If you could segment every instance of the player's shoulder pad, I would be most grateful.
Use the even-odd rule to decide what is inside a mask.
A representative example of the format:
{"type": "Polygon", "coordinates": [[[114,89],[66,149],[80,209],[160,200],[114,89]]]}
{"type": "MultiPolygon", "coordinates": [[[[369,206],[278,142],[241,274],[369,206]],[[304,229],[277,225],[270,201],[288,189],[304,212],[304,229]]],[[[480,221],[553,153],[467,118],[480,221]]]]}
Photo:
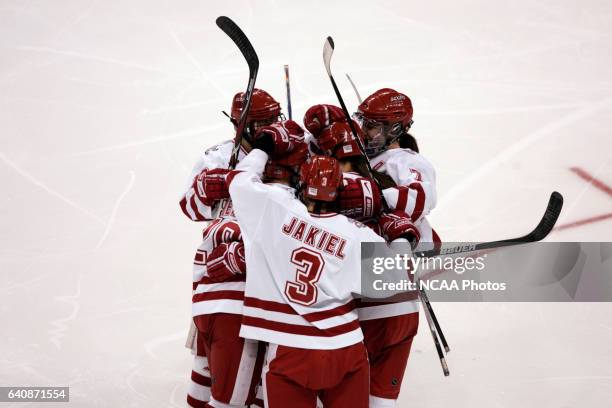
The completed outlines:
{"type": "Polygon", "coordinates": [[[230,153],[233,146],[233,142],[232,140],[228,140],[212,146],[208,148],[204,151],[204,156],[214,156],[225,153],[229,148],[230,153]]]}
{"type": "Polygon", "coordinates": [[[359,221],[355,219],[348,217],[346,217],[348,222],[352,224],[358,228],[368,228],[366,225],[359,221]]]}
{"type": "Polygon", "coordinates": [[[385,161],[387,164],[392,163],[397,164],[397,166],[401,168],[406,167],[412,167],[418,169],[422,171],[429,170],[433,170],[433,166],[430,161],[420,154],[408,148],[397,148],[388,150],[388,155],[385,161]]]}
{"type": "Polygon", "coordinates": [[[233,147],[233,140],[228,140],[210,147],[205,150],[203,155],[201,158],[205,163],[207,168],[226,168],[229,163],[230,158],[233,147]]]}

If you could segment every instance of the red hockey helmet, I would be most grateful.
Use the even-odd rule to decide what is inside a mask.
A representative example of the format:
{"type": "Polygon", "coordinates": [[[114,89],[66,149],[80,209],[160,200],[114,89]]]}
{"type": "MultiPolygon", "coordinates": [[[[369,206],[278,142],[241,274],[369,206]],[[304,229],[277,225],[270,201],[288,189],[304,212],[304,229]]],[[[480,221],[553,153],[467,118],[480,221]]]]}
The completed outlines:
{"type": "Polygon", "coordinates": [[[374,156],[381,152],[390,144],[397,140],[409,129],[412,124],[413,109],[411,101],[406,95],[389,88],[384,88],[377,91],[365,99],[358,109],[355,116],[360,122],[366,138],[366,154],[370,157],[374,156]]]}
{"type": "MultiPolygon", "coordinates": [[[[276,121],[281,114],[280,104],[269,94],[263,90],[255,88],[251,97],[251,104],[247,118],[247,123],[255,121],[270,121],[268,124],[276,121]]],[[[232,101],[231,112],[231,117],[234,121],[238,121],[242,112],[244,100],[244,92],[239,92],[234,97],[232,101]]]]}
{"type": "Polygon", "coordinates": [[[342,185],[343,176],[339,163],[335,158],[326,156],[313,156],[302,165],[300,171],[300,180],[304,197],[315,200],[331,202],[335,200],[338,194],[338,190],[342,185]]]}
{"type": "MultiPolygon", "coordinates": [[[[333,151],[333,156],[339,160],[346,159],[352,157],[361,156],[361,152],[358,144],[353,135],[349,124],[345,122],[336,122],[324,130],[323,134],[328,133],[332,133],[334,139],[339,140],[339,142],[333,151]]],[[[353,122],[358,135],[363,145],[364,141],[364,136],[362,131],[358,124],[354,121],[353,122]]]]}
{"type": "Polygon", "coordinates": [[[406,95],[389,88],[384,88],[375,92],[364,100],[358,107],[358,112],[363,118],[388,124],[401,123],[406,129],[410,126],[413,115],[413,107],[410,98],[406,95]]]}

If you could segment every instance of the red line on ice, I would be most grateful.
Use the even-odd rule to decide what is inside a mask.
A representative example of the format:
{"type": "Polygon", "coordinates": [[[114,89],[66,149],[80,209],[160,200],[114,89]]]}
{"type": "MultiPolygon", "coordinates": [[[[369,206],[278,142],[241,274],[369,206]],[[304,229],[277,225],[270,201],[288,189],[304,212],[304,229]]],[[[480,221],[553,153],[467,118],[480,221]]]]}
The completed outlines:
{"type": "Polygon", "coordinates": [[[601,221],[612,218],[612,213],[604,214],[584,219],[564,224],[558,226],[553,229],[560,230],[572,228],[601,221]]]}
{"type": "Polygon", "coordinates": [[[571,167],[570,170],[583,179],[591,184],[595,187],[612,197],[612,188],[604,182],[596,178],[587,172],[583,169],[579,167],[571,167]]]}

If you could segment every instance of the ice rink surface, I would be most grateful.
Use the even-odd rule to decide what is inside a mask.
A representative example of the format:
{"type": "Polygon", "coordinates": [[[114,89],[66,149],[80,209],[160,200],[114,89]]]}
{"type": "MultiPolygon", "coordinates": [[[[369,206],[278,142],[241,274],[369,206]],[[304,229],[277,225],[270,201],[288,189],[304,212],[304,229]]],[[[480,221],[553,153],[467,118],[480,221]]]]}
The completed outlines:
{"type": "MultiPolygon", "coordinates": [[[[414,133],[438,172],[439,205],[430,218],[444,240],[485,240],[515,236],[529,231],[540,217],[551,190],[563,192],[567,204],[551,241],[609,241],[612,237],[612,136],[609,128],[612,110],[612,3],[605,1],[439,1],[323,2],[85,1],[0,1],[0,23],[0,238],[0,385],[71,385],[71,406],[156,407],[183,406],[192,356],[183,347],[190,314],[191,260],[201,229],[181,214],[177,201],[192,165],[205,148],[231,137],[231,127],[219,111],[228,110],[232,94],[246,87],[247,67],[234,45],[213,23],[217,15],[229,15],[246,31],[260,56],[261,66],[257,84],[284,102],[283,63],[291,66],[294,117],[299,119],[312,103],[336,103],[320,57],[325,36],[332,35],[337,45],[332,68],[350,109],[357,103],[343,74],[349,71],[363,95],[388,85],[408,94],[415,105],[414,133]]],[[[423,325],[417,337],[400,399],[401,407],[455,408],[468,407],[609,407],[612,400],[612,304],[448,304],[434,305],[453,349],[449,357],[451,377],[443,378],[430,336],[423,325]]]]}

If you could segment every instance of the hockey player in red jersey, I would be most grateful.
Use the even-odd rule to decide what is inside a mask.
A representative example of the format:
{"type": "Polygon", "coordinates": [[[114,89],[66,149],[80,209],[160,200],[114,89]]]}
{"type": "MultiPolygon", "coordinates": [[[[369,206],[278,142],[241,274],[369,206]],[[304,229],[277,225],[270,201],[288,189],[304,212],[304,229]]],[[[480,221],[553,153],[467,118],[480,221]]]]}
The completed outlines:
{"type": "MultiPolygon", "coordinates": [[[[221,197],[227,197],[223,171],[211,172],[207,170],[218,168],[224,169],[228,166],[233,144],[231,139],[206,150],[195,165],[179,204],[182,212],[193,221],[210,221],[222,215],[231,216],[231,209],[229,205],[223,210],[217,207],[221,197]]],[[[234,282],[224,282],[203,284],[201,280],[206,274],[207,257],[213,252],[219,260],[228,248],[224,245],[218,248],[211,247],[212,241],[204,239],[196,253],[194,261],[193,287],[194,291],[194,317],[202,314],[221,313],[227,314],[224,319],[228,324],[222,326],[227,330],[234,329],[233,340],[238,340],[238,328],[234,321],[241,316],[242,301],[241,297],[245,280],[234,282]],[[212,299],[224,293],[226,299],[212,299]],[[209,309],[207,305],[215,306],[209,309]]],[[[202,407],[210,400],[211,388],[210,367],[205,351],[204,334],[198,337],[197,333],[187,341],[195,353],[194,362],[187,396],[188,404],[193,407],[202,407]]],[[[246,128],[238,158],[240,160],[250,149],[250,141],[255,132],[261,127],[280,121],[282,117],[280,104],[266,92],[256,88],[253,92],[246,128]]],[[[231,109],[231,120],[235,124],[241,113],[244,93],[240,92],[233,97],[231,109]]],[[[256,365],[257,356],[252,353],[244,353],[244,364],[256,365]]],[[[241,391],[232,397],[234,401],[240,402],[241,396],[250,396],[251,392],[244,392],[244,384],[240,383],[241,391]]],[[[232,357],[231,362],[241,362],[240,350],[232,357]]],[[[230,364],[228,374],[236,368],[236,364],[230,364]]],[[[236,378],[222,383],[236,384],[236,378]]],[[[239,344],[234,343],[235,350],[241,348],[239,344]]],[[[219,397],[222,401],[226,396],[219,397]]]]}
{"type": "MultiPolygon", "coordinates": [[[[406,295],[401,301],[386,302],[360,302],[358,310],[369,358],[371,374],[370,391],[370,407],[395,407],[413,340],[418,330],[418,306],[415,293],[406,295]]],[[[341,160],[345,174],[345,189],[340,194],[340,212],[362,220],[373,217],[371,208],[375,208],[380,193],[374,181],[364,177],[363,157],[340,108],[330,105],[315,105],[306,112],[304,122],[321,149],[341,160]]],[[[383,193],[392,213],[384,216],[383,222],[395,222],[394,217],[403,218],[409,211],[410,220],[416,223],[421,221],[421,226],[414,231],[414,239],[421,239],[420,230],[430,228],[428,224],[422,226],[422,218],[426,203],[432,203],[425,193],[432,191],[431,185],[425,185],[417,170],[411,167],[415,162],[429,174],[434,174],[427,162],[404,157],[412,152],[407,150],[404,155],[400,150],[391,165],[394,183],[402,182],[407,184],[391,187],[388,181],[383,193]]],[[[382,94],[395,104],[385,104],[385,100],[380,101],[380,93],[367,99],[362,106],[369,116],[359,115],[360,123],[367,122],[367,136],[357,125],[358,137],[368,138],[369,153],[382,152],[388,143],[393,144],[408,129],[412,121],[412,107],[408,98],[400,94],[382,94]],[[390,132],[390,139],[381,139],[390,132]],[[380,121],[375,122],[373,117],[380,121]]],[[[424,239],[433,236],[429,231],[424,239]]]]}

